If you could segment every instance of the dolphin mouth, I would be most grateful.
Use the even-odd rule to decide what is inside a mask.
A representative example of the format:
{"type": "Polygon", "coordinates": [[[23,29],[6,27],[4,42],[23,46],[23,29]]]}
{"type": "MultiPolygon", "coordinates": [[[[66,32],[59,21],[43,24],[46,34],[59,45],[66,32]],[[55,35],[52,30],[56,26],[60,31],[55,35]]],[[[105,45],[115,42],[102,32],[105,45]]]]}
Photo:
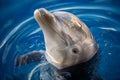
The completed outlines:
{"type": "Polygon", "coordinates": [[[56,16],[52,13],[48,12],[46,9],[42,8],[38,9],[37,8],[34,12],[34,16],[37,21],[39,24],[39,26],[40,24],[42,28],[42,26],[45,27],[45,26],[48,27],[44,29],[50,29],[50,27],[53,32],[55,32],[65,43],[65,40],[63,36],[64,35],[59,34],[62,33],[58,30],[60,30],[60,27],[52,27],[52,25],[58,25],[53,23],[56,23],[57,19],[58,20],[56,16]]]}

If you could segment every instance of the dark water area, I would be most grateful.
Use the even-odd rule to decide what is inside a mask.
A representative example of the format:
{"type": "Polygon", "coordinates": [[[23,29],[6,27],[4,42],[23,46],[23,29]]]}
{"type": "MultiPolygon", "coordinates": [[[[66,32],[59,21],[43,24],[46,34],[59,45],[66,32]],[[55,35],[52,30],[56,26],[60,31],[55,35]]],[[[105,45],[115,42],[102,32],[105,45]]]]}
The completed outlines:
{"type": "Polygon", "coordinates": [[[100,75],[100,77],[104,80],[120,80],[120,28],[120,1],[118,0],[66,0],[38,0],[40,1],[32,0],[0,0],[0,52],[0,80],[55,80],[54,77],[49,75],[53,72],[49,72],[49,67],[48,63],[44,62],[37,62],[26,65],[21,66],[19,67],[15,67],[14,64],[15,61],[18,56],[25,54],[29,52],[34,51],[45,50],[45,47],[43,34],[41,29],[35,20],[33,16],[33,13],[35,9],[40,8],[45,8],[51,12],[58,11],[65,11],[70,12],[74,14],[79,18],[88,26],[99,46],[100,50],[100,59],[98,64],[97,71],[96,73],[100,75]]]}

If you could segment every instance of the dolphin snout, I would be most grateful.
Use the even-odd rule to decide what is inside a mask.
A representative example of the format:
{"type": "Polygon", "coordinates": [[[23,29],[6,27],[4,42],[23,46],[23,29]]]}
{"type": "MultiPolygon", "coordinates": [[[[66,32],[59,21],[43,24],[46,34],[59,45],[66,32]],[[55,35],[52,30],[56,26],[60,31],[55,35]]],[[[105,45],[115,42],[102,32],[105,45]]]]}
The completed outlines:
{"type": "Polygon", "coordinates": [[[44,16],[48,14],[48,11],[46,9],[42,8],[38,9],[41,16],[44,16]]]}
{"type": "Polygon", "coordinates": [[[53,18],[55,18],[53,14],[49,12],[45,9],[43,8],[39,8],[41,9],[36,9],[34,12],[35,19],[36,19],[40,20],[37,22],[41,22],[45,24],[52,24],[53,23],[55,19],[53,18]]]}
{"type": "Polygon", "coordinates": [[[46,16],[46,15],[50,14],[46,9],[42,8],[38,9],[37,8],[34,12],[34,16],[35,15],[42,17],[46,16]]]}

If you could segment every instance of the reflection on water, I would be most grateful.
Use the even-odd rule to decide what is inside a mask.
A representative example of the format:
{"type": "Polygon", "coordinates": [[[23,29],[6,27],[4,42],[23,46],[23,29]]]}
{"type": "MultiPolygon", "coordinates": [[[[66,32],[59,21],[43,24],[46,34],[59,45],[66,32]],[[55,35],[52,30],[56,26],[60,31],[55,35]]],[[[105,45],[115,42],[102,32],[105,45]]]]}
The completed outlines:
{"type": "MultiPolygon", "coordinates": [[[[42,62],[41,64],[35,63],[30,64],[19,67],[14,67],[14,64],[15,58],[21,55],[35,50],[39,51],[40,49],[45,50],[44,40],[43,38],[43,34],[41,30],[36,22],[33,17],[33,11],[38,8],[42,7],[47,8],[50,12],[59,11],[67,11],[72,13],[79,17],[83,22],[85,22],[88,27],[89,27],[100,47],[101,53],[100,52],[101,58],[100,63],[97,71],[104,80],[119,80],[120,78],[119,76],[120,72],[119,68],[120,66],[119,60],[120,56],[120,37],[119,39],[120,31],[120,22],[119,24],[120,18],[120,14],[119,9],[120,7],[118,3],[116,3],[120,1],[105,0],[81,1],[68,2],[67,0],[63,1],[55,0],[50,0],[47,2],[43,0],[39,1],[32,1],[27,0],[22,2],[18,0],[17,4],[16,5],[16,1],[10,2],[9,0],[6,2],[2,1],[1,8],[1,14],[0,18],[1,22],[0,35],[1,36],[0,43],[0,66],[1,64],[0,71],[0,80],[25,80],[29,78],[29,80],[40,80],[40,72],[37,72],[38,66],[41,66],[42,62]],[[35,73],[36,75],[33,74],[35,73]]],[[[49,80],[46,78],[44,78],[44,80],[49,80]]],[[[44,63],[42,66],[45,65],[44,63]]]]}

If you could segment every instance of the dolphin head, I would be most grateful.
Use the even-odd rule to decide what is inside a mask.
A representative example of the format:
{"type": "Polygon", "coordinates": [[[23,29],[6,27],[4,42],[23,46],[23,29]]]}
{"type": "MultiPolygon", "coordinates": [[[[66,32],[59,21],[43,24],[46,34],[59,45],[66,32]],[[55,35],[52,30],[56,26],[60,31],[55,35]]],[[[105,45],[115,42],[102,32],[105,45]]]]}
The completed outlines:
{"type": "Polygon", "coordinates": [[[85,62],[89,60],[94,56],[97,51],[98,47],[92,35],[86,25],[81,21],[74,15],[68,12],[64,12],[60,11],[61,12],[55,12],[51,13],[46,10],[47,9],[41,8],[36,10],[35,9],[34,16],[35,18],[38,23],[42,29],[43,31],[45,41],[46,49],[46,54],[45,54],[48,61],[49,62],[53,65],[59,69],[61,69],[69,67],[73,65],[79,64],[80,63],[85,62]]]}

